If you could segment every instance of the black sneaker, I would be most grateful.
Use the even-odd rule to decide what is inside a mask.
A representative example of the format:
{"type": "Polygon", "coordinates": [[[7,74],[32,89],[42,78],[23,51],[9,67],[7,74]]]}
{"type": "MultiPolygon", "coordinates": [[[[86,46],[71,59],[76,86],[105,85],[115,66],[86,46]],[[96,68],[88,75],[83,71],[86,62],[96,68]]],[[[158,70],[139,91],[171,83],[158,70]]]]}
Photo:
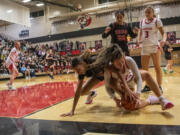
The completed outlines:
{"type": "Polygon", "coordinates": [[[147,92],[151,91],[150,87],[146,85],[145,86],[141,92],[144,93],[142,92],[147,92]]]}
{"type": "Polygon", "coordinates": [[[159,88],[161,92],[162,94],[163,92],[163,90],[161,86],[159,86],[159,88]]]}
{"type": "Polygon", "coordinates": [[[52,75],[48,74],[48,75],[51,79],[55,79],[54,78],[52,75]]]}

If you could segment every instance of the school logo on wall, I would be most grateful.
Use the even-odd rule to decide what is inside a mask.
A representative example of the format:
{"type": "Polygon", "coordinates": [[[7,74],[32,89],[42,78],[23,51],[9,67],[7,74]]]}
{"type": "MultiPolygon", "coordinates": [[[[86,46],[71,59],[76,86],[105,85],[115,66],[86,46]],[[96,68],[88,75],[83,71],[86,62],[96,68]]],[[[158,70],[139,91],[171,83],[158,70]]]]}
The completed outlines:
{"type": "Polygon", "coordinates": [[[83,29],[91,24],[92,20],[91,16],[88,15],[88,14],[84,14],[78,17],[78,22],[80,25],[81,29],[83,29]]]}

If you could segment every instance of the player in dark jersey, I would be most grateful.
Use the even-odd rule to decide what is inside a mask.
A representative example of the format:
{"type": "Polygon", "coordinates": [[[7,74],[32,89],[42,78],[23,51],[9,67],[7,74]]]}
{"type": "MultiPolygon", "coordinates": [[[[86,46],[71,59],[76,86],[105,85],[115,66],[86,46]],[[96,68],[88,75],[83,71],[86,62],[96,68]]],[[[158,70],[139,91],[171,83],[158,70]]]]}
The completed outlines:
{"type": "Polygon", "coordinates": [[[104,74],[103,69],[99,69],[93,70],[89,69],[88,65],[94,62],[96,58],[95,57],[97,56],[91,56],[90,52],[88,51],[87,50],[84,54],[79,57],[76,57],[72,60],[71,65],[74,70],[78,73],[78,84],[76,92],[74,98],[73,106],[71,112],[70,112],[66,114],[60,115],[63,116],[70,116],[74,115],[74,112],[77,104],[80,97],[80,96],[84,95],[88,95],[87,99],[86,104],[88,104],[92,103],[93,98],[97,95],[97,92],[94,90],[90,91],[95,85],[104,80],[104,74]],[[89,78],[83,86],[85,76],[89,78]]]}
{"type": "Polygon", "coordinates": [[[107,38],[110,34],[111,36],[111,43],[115,43],[119,45],[122,49],[126,56],[129,56],[129,52],[127,42],[127,36],[130,35],[130,37],[135,38],[137,37],[138,33],[138,29],[136,26],[132,31],[132,29],[128,24],[124,22],[124,12],[120,10],[119,10],[115,12],[116,22],[112,23],[107,27],[106,28],[103,34],[102,35],[103,38],[107,38]]]}
{"type": "Polygon", "coordinates": [[[169,42],[167,40],[165,44],[163,47],[165,58],[168,62],[168,63],[165,68],[163,68],[164,73],[167,74],[167,71],[169,71],[169,73],[173,73],[175,71],[172,69],[173,61],[171,55],[171,53],[173,50],[170,46],[169,42]]]}
{"type": "Polygon", "coordinates": [[[46,58],[46,59],[48,66],[48,74],[51,79],[54,79],[53,75],[54,65],[54,55],[52,50],[51,47],[47,53],[46,58]]]}

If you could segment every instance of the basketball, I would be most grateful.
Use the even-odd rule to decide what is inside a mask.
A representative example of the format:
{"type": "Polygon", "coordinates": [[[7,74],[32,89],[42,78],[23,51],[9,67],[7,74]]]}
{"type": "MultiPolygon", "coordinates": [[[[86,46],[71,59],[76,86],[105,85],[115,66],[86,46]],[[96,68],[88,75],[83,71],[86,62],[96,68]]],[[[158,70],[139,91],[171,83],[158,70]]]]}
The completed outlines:
{"type": "Polygon", "coordinates": [[[132,110],[131,111],[138,109],[136,107],[135,109],[136,101],[130,101],[129,97],[127,101],[125,98],[125,96],[122,96],[121,101],[122,106],[126,109],[128,110],[132,110]]]}

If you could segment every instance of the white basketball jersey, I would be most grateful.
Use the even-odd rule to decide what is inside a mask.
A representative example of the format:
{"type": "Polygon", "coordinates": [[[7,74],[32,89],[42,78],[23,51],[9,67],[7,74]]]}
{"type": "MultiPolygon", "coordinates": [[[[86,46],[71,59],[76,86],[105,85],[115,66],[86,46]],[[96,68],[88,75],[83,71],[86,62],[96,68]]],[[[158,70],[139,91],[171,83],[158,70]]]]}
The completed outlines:
{"type": "Polygon", "coordinates": [[[15,63],[18,59],[19,51],[14,47],[11,51],[6,61],[6,63],[8,66],[12,63],[15,63]],[[11,61],[10,57],[11,55],[12,59],[11,61]]]}
{"type": "MultiPolygon", "coordinates": [[[[120,74],[122,75],[122,76],[127,82],[128,83],[133,80],[134,76],[135,77],[131,69],[129,69],[128,65],[127,67],[127,62],[124,67],[124,72],[120,74]]],[[[118,75],[116,73],[112,72],[112,77],[118,79],[118,75]]]]}
{"type": "Polygon", "coordinates": [[[140,23],[140,27],[142,30],[142,43],[143,47],[148,46],[150,46],[159,45],[158,38],[158,28],[163,26],[163,25],[160,19],[156,18],[155,17],[152,21],[146,20],[148,19],[143,19],[140,23]]]}

